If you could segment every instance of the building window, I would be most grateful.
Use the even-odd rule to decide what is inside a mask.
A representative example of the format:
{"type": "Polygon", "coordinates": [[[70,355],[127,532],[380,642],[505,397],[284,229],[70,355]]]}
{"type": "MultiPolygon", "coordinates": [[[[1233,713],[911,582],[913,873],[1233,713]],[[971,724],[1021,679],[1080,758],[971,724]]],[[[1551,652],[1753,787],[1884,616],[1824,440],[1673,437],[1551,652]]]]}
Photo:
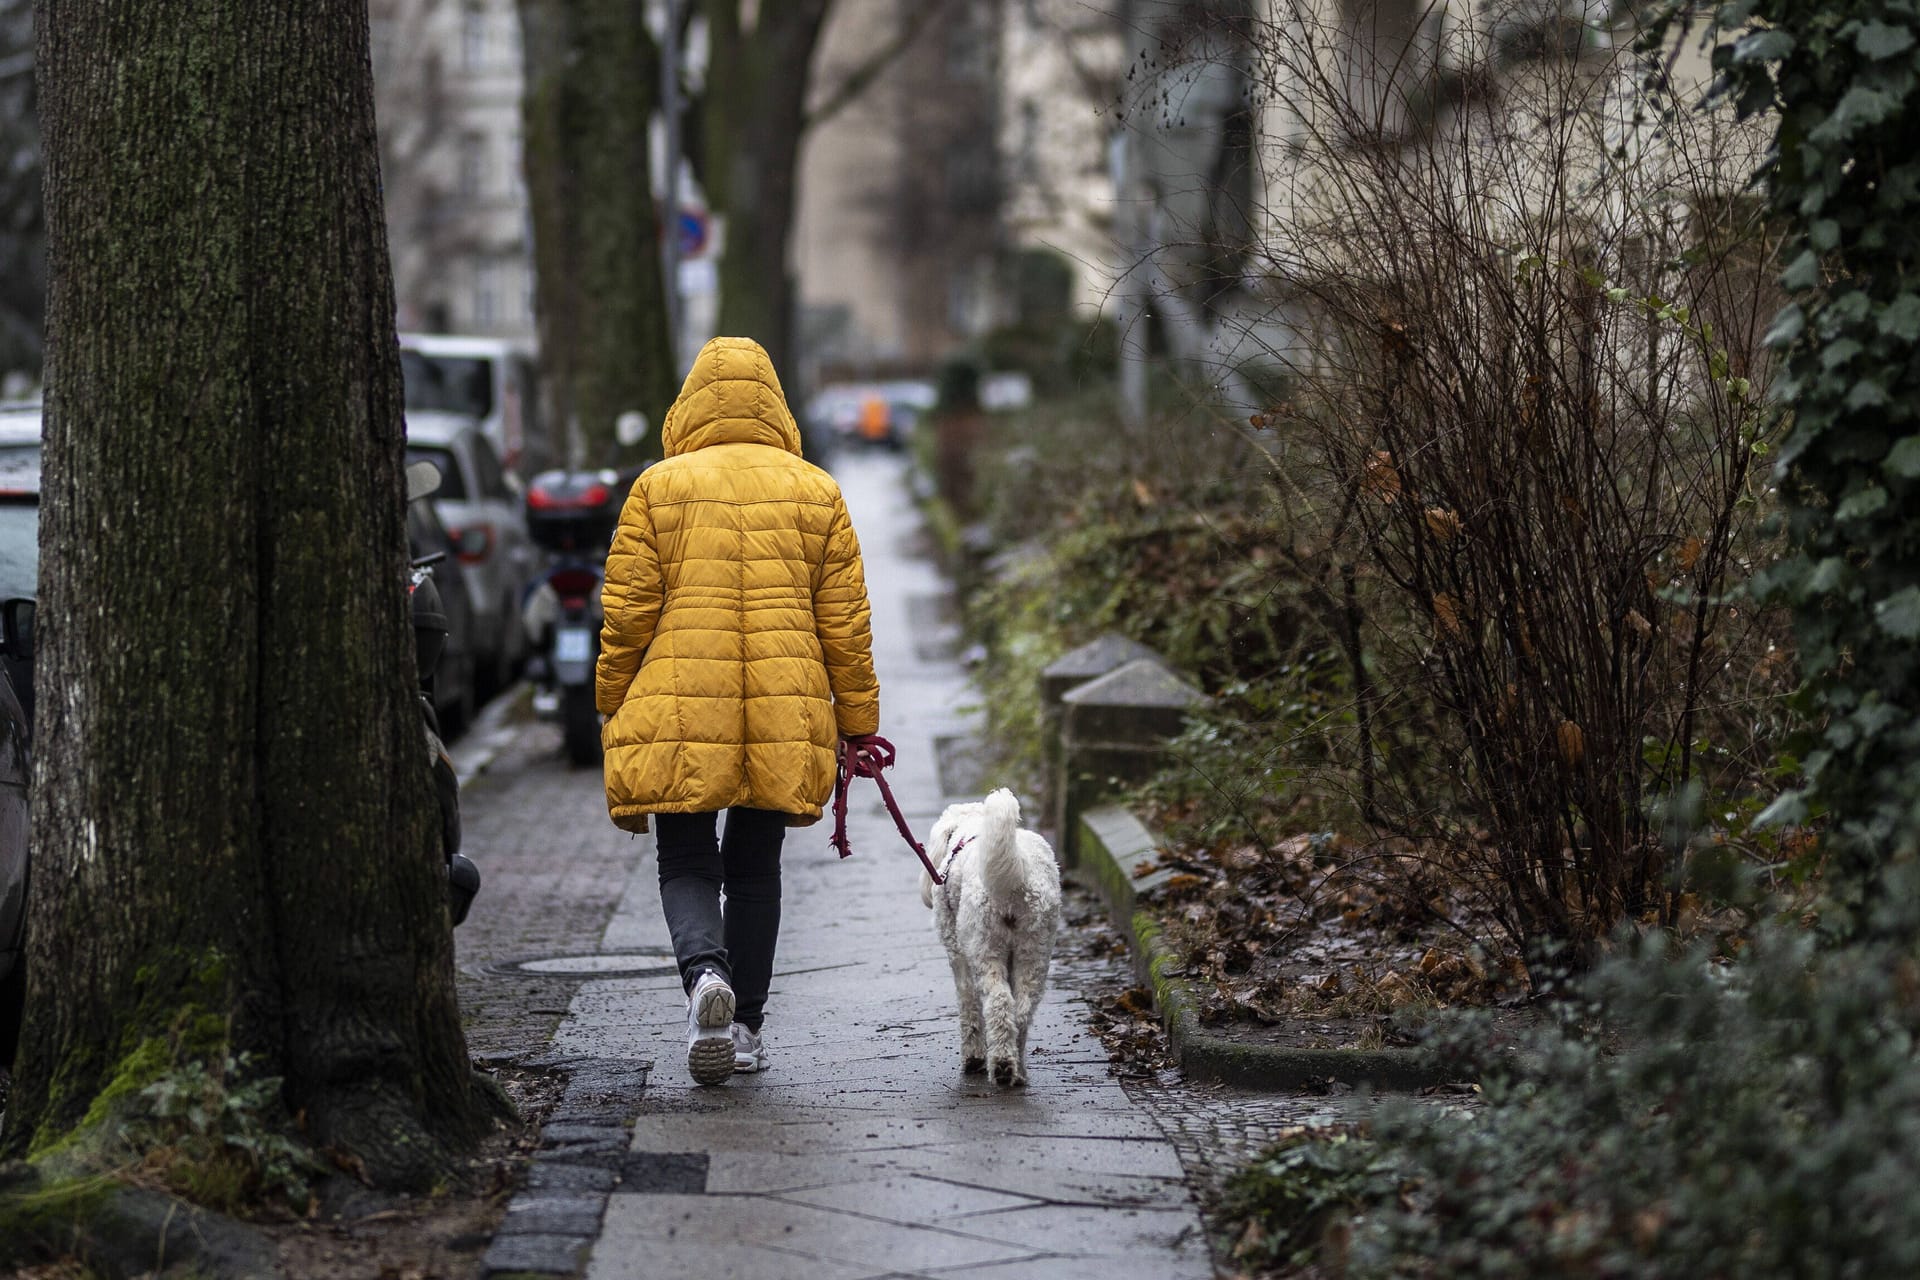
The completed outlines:
{"type": "Polygon", "coordinates": [[[991,51],[987,35],[971,8],[963,8],[953,18],[947,34],[946,47],[946,68],[949,79],[961,82],[979,82],[987,79],[991,70],[991,51]]]}
{"type": "Polygon", "coordinates": [[[470,72],[483,69],[487,61],[489,20],[483,6],[477,3],[469,3],[463,12],[461,44],[463,68],[470,72]]]}
{"type": "Polygon", "coordinates": [[[990,140],[975,137],[965,141],[949,152],[946,161],[946,204],[949,211],[958,214],[972,214],[991,210],[997,203],[995,155],[990,140]]]}
{"type": "Polygon", "coordinates": [[[492,328],[497,324],[499,305],[497,271],[492,263],[480,263],[475,269],[473,300],[473,313],[475,328],[483,332],[492,328]]]}
{"type": "Polygon", "coordinates": [[[389,18],[370,18],[369,25],[371,59],[377,80],[388,74],[393,53],[394,39],[394,22],[389,18]]]}
{"type": "Polygon", "coordinates": [[[481,196],[487,187],[488,172],[485,136],[479,133],[467,133],[461,137],[459,145],[458,176],[459,191],[462,196],[471,198],[481,196]]]}

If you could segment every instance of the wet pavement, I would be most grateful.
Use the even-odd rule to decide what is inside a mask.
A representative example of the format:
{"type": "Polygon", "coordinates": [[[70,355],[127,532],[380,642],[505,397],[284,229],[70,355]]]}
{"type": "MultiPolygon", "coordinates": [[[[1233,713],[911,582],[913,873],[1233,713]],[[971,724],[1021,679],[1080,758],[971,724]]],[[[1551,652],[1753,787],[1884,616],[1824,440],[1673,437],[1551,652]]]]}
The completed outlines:
{"type": "MultiPolygon", "coordinates": [[[[827,823],[790,832],[783,857],[785,915],[765,1031],[771,1068],[710,1089],[692,1085],[684,1066],[684,1005],[661,916],[650,839],[632,839],[607,824],[597,772],[567,769],[550,726],[526,724],[469,791],[468,833],[490,883],[461,939],[462,992],[476,1054],[563,1067],[574,1076],[528,1181],[487,1258],[489,1271],[569,1272],[579,1262],[594,1280],[666,1276],[819,1278],[942,1276],[1047,1280],[1176,1280],[1214,1275],[1189,1174],[1213,1175],[1210,1160],[1325,1110],[1319,1099],[1216,1100],[1172,1083],[1127,1088],[1109,1073],[1107,1053],[1087,1023],[1083,992],[1100,978],[1083,962],[1059,962],[1031,1036],[1030,1087],[1007,1091],[962,1074],[950,971],[918,896],[918,863],[898,838],[872,784],[857,785],[849,822],[855,857],[834,858],[827,823]],[[560,975],[519,962],[586,953],[612,954],[617,976],[560,975]]],[[[897,459],[859,456],[838,470],[865,552],[882,689],[882,731],[901,751],[890,779],[911,823],[924,833],[945,800],[935,744],[967,738],[973,695],[940,630],[942,580],[917,552],[918,524],[897,459]]]]}

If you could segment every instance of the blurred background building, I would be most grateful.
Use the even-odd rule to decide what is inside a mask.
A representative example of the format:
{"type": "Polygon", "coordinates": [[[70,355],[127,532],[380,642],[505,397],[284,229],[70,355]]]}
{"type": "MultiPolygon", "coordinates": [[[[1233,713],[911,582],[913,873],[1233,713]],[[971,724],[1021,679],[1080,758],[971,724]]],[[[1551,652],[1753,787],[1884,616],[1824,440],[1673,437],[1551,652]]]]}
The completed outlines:
{"type": "Polygon", "coordinates": [[[521,83],[520,23],[514,0],[371,0],[370,11],[384,190],[400,329],[532,339],[534,332],[529,224],[521,161],[521,83]]]}
{"type": "Polygon", "coordinates": [[[1029,319],[1035,308],[1090,321],[1105,307],[1122,265],[1112,242],[1110,147],[1126,49],[1120,22],[1110,8],[1084,0],[947,0],[925,19],[926,0],[839,0],[822,43],[820,81],[829,86],[920,17],[918,33],[859,99],[812,131],[803,158],[795,245],[802,311],[801,333],[811,368],[828,375],[930,370],[956,352],[1029,319]]]}

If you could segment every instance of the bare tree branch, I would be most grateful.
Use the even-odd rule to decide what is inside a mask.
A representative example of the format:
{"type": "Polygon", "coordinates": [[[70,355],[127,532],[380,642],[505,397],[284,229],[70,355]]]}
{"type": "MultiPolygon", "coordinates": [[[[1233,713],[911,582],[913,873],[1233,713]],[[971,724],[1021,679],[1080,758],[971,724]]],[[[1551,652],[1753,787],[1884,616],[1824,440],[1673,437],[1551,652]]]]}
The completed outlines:
{"type": "Polygon", "coordinates": [[[802,123],[803,132],[826,121],[863,95],[895,59],[907,50],[936,17],[954,7],[953,0],[929,0],[916,9],[902,25],[892,40],[846,74],[820,105],[808,112],[802,123]]]}

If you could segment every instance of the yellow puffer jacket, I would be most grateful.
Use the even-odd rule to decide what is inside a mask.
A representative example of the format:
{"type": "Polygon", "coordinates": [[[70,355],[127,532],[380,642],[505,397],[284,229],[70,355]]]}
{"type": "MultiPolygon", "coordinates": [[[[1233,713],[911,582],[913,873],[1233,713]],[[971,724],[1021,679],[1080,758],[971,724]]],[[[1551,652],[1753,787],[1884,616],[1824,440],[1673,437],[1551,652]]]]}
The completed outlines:
{"type": "Polygon", "coordinates": [[[607,562],[596,698],[605,723],[605,788],[611,817],[622,829],[645,831],[647,814],[714,811],[736,805],[785,812],[800,826],[818,819],[835,780],[837,737],[878,731],[878,686],[872,663],[869,606],[859,548],[840,491],[830,475],[801,459],[799,433],[769,358],[757,342],[717,337],[702,350],[663,426],[664,460],[643,472],[629,493],[607,562]]]}

